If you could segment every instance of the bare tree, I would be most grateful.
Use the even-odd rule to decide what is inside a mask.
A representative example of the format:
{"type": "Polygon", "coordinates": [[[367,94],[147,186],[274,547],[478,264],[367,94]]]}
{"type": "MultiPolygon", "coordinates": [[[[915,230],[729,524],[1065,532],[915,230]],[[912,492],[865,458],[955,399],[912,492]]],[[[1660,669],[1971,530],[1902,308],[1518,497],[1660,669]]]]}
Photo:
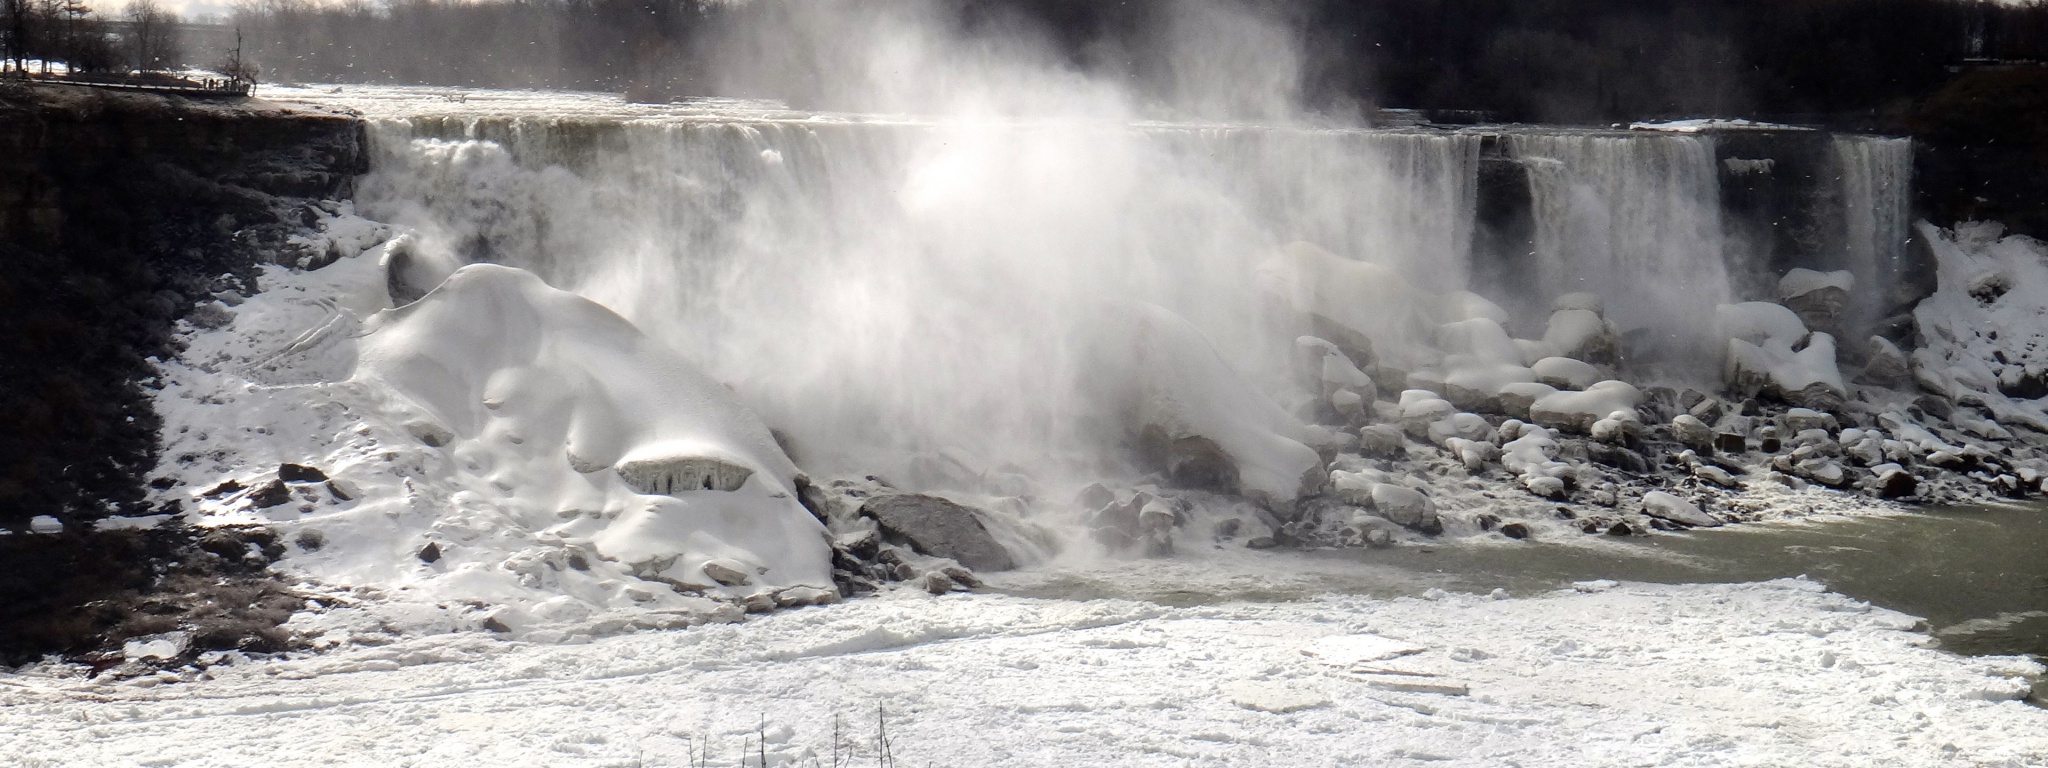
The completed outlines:
{"type": "Polygon", "coordinates": [[[25,66],[32,28],[32,0],[0,0],[0,11],[4,11],[6,26],[4,31],[6,44],[4,50],[6,59],[12,63],[12,71],[17,75],[26,75],[25,66]]]}
{"type": "Polygon", "coordinates": [[[130,0],[124,15],[130,26],[129,47],[136,64],[136,69],[143,72],[163,71],[176,68],[179,64],[179,17],[159,4],[158,0],[130,0]]]}

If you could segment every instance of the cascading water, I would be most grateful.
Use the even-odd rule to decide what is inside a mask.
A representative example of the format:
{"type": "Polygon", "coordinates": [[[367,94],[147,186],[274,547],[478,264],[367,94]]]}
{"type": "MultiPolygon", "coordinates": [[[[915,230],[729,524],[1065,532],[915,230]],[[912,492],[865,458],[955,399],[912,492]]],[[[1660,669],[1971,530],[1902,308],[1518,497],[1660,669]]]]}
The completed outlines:
{"type": "Polygon", "coordinates": [[[1852,327],[1866,328],[1898,308],[1901,298],[1890,295],[1892,287],[1900,286],[1910,222],[1910,190],[1912,170],[1912,143],[1910,139],[1843,135],[1832,137],[1833,156],[1843,212],[1841,241],[1847,267],[1855,277],[1857,291],[1853,291],[1852,327]]]}
{"type": "Polygon", "coordinates": [[[1605,298],[1611,318],[1625,327],[1649,329],[1667,342],[1659,347],[1681,350],[1694,346],[1717,305],[1732,298],[1719,211],[1717,169],[1710,137],[1667,134],[1566,134],[1512,134],[1506,137],[1513,152],[1528,170],[1535,223],[1536,275],[1546,296],[1588,290],[1605,298]]]}
{"type": "Polygon", "coordinates": [[[602,120],[415,117],[376,124],[376,171],[361,185],[360,202],[368,215],[415,228],[425,246],[458,262],[490,261],[533,269],[551,283],[597,299],[705,365],[787,433],[803,461],[824,471],[889,472],[913,484],[945,484],[917,456],[1054,478],[1115,476],[1111,408],[1089,377],[1087,349],[1101,340],[1105,305],[1150,304],[1187,320],[1230,365],[1284,403],[1289,380],[1257,378],[1287,368],[1280,356],[1304,329],[1265,324],[1253,273],[1287,241],[1306,240],[1393,268],[1428,289],[1455,290],[1464,286],[1478,140],[1474,135],[1058,123],[936,123],[879,120],[687,119],[602,120]]]}

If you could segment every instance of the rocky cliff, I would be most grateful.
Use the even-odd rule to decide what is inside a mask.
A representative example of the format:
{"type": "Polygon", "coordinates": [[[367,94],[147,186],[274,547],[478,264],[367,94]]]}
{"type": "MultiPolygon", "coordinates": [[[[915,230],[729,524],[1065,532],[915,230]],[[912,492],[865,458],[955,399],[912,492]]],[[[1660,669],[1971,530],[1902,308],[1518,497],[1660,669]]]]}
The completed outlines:
{"type": "Polygon", "coordinates": [[[0,321],[0,528],[21,529],[32,516],[49,515],[68,521],[144,512],[146,474],[155,463],[157,418],[144,394],[153,374],[148,358],[170,354],[175,323],[202,297],[235,298],[253,291],[257,264],[305,257],[291,252],[287,236],[311,217],[315,201],[345,196],[365,161],[362,125],[350,116],[249,100],[205,100],[64,86],[0,84],[0,321]]]}

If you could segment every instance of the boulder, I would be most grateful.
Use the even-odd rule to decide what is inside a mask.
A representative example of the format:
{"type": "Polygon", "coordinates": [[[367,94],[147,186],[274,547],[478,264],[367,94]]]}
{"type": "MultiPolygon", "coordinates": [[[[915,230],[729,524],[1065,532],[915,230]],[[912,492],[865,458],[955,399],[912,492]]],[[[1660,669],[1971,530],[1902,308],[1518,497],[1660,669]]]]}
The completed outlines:
{"type": "Polygon", "coordinates": [[[728,586],[748,586],[751,582],[751,578],[746,572],[745,565],[731,560],[712,560],[704,563],[701,567],[705,577],[721,585],[728,586]]]}
{"type": "Polygon", "coordinates": [[[1714,447],[1717,452],[1739,454],[1747,451],[1747,441],[1743,434],[1731,432],[1719,432],[1714,435],[1714,447]]]}
{"type": "Polygon", "coordinates": [[[1359,436],[1358,453],[1369,458],[1394,460],[1406,457],[1405,438],[1401,431],[1387,425],[1372,425],[1360,429],[1359,436]]]}
{"type": "Polygon", "coordinates": [[[1560,390],[1582,390],[1603,379],[1597,368],[1590,364],[1575,359],[1564,357],[1547,357],[1537,361],[1531,367],[1538,382],[1560,390]]]}
{"type": "Polygon", "coordinates": [[[1659,491],[1652,491],[1645,494],[1642,499],[1644,514],[1687,526],[1698,527],[1714,527],[1722,524],[1719,520],[1706,514],[1693,504],[1667,492],[1659,491]]]}
{"type": "Polygon", "coordinates": [[[1833,415],[1808,408],[1792,408],[1783,415],[1785,426],[1796,435],[1809,430],[1824,430],[1830,434],[1839,430],[1839,423],[1833,415]]]}
{"type": "Polygon", "coordinates": [[[282,463],[278,469],[278,478],[288,483],[313,483],[326,482],[329,478],[325,473],[314,467],[291,463],[282,463]]]}
{"type": "Polygon", "coordinates": [[[1808,329],[1840,337],[1843,330],[1843,312],[1849,300],[1849,292],[1837,286],[1823,286],[1792,296],[1783,298],[1780,303],[1797,314],[1808,329]]]}
{"type": "Polygon", "coordinates": [[[905,541],[916,551],[934,557],[950,558],[975,571],[1000,571],[1015,568],[1015,563],[1008,551],[992,536],[976,512],[970,508],[939,497],[917,494],[895,494],[873,497],[861,507],[860,514],[875,520],[884,534],[905,541]]]}
{"type": "Polygon", "coordinates": [[[257,488],[248,495],[249,502],[256,508],[269,508],[279,506],[289,502],[292,498],[291,490],[282,479],[275,479],[257,488]]]}
{"type": "Polygon", "coordinates": [[[1698,418],[1688,414],[1682,414],[1672,418],[1671,427],[1674,438],[1682,445],[1702,453],[1708,453],[1713,450],[1715,441],[1714,434],[1709,426],[1698,418]]]}
{"type": "Polygon", "coordinates": [[[1868,346],[1868,361],[1856,378],[1859,382],[1884,387],[1898,389],[1910,388],[1914,380],[1909,357],[1895,344],[1881,336],[1871,336],[1868,346]]]}
{"type": "Polygon", "coordinates": [[[1919,479],[1896,464],[1885,464],[1873,468],[1873,488],[1881,499],[1895,499],[1910,496],[1918,491],[1919,479]]]}
{"type": "Polygon", "coordinates": [[[1169,482],[1176,487],[1227,494],[1239,493],[1240,479],[1235,460],[1217,443],[1205,436],[1191,435],[1172,440],[1167,451],[1166,471],[1169,482]]]}
{"type": "Polygon", "coordinates": [[[1418,491],[1387,483],[1380,483],[1373,486],[1370,496],[1374,508],[1381,517],[1406,527],[1432,533],[1442,530],[1436,507],[1431,499],[1418,491]]]}
{"type": "Polygon", "coordinates": [[[1565,484],[1561,479],[1544,475],[1526,474],[1521,477],[1521,482],[1530,493],[1543,498],[1554,500],[1560,500],[1566,497],[1567,490],[1565,484]]]}

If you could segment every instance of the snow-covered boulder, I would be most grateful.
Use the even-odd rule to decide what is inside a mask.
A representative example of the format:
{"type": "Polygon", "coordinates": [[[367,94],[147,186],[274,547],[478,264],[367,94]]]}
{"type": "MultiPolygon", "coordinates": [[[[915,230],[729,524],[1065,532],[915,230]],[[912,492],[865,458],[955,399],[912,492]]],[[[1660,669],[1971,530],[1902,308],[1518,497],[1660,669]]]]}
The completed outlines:
{"type": "Polygon", "coordinates": [[[1847,271],[1822,272],[1801,268],[1796,268],[1786,273],[1779,281],[1778,292],[1780,303],[1793,311],[1808,329],[1840,338],[1844,329],[1844,315],[1854,284],[1853,274],[1847,271]]]}
{"type": "Polygon", "coordinates": [[[1564,357],[1545,357],[1531,366],[1538,382],[1560,390],[1582,390],[1603,378],[1599,370],[1590,364],[1575,359],[1564,357]]]}
{"type": "Polygon", "coordinates": [[[1750,302],[1717,307],[1715,324],[1718,335],[1725,340],[1724,377],[1730,390],[1742,396],[1768,395],[1796,405],[1830,411],[1842,409],[1848,393],[1837,364],[1834,337],[1826,333],[1809,333],[1805,325],[1792,310],[1777,304],[1750,302]]]}
{"type": "Polygon", "coordinates": [[[1583,391],[1568,391],[1554,392],[1535,401],[1530,407],[1531,421],[1544,427],[1584,434],[1590,432],[1595,422],[1612,417],[1617,411],[1632,411],[1642,398],[1641,392],[1632,385],[1622,381],[1611,380],[1594,383],[1583,391]]]}
{"type": "Polygon", "coordinates": [[[1542,341],[1552,356],[1565,357],[1597,364],[1613,364],[1619,361],[1621,341],[1620,330],[1596,311],[1582,308],[1557,309],[1550,317],[1542,341]]]}
{"type": "Polygon", "coordinates": [[[1652,491],[1645,494],[1642,499],[1644,514],[1692,527],[1712,527],[1722,525],[1719,520],[1702,512],[1697,506],[1668,492],[1660,491],[1652,491]]]}

